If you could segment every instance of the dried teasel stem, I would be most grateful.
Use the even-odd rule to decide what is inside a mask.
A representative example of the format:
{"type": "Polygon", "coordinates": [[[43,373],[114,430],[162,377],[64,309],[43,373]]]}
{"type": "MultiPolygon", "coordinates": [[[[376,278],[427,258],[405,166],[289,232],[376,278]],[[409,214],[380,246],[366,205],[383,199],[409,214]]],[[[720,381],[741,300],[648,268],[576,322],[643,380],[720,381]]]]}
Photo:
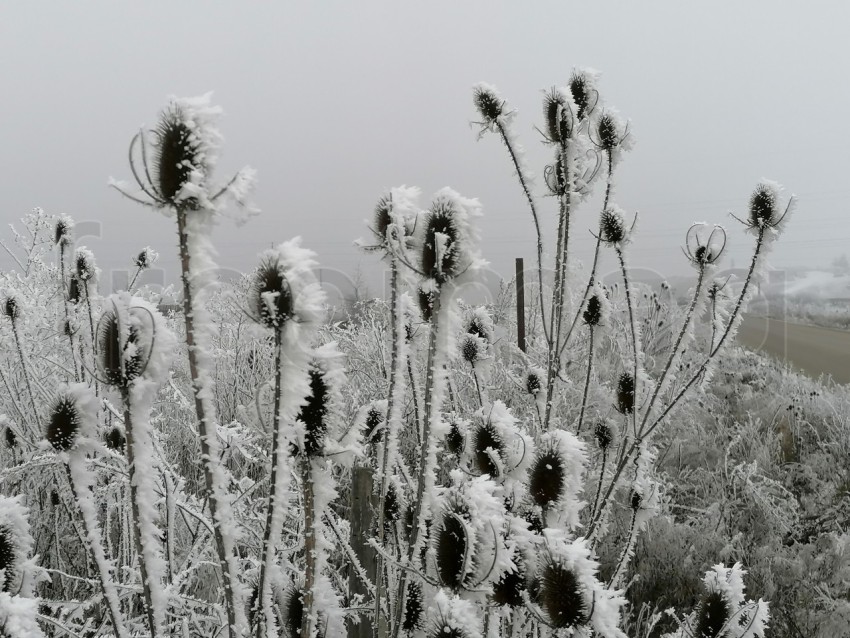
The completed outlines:
{"type": "Polygon", "coordinates": [[[592,374],[594,351],[594,337],[595,331],[593,325],[589,325],[589,332],[588,355],[587,369],[582,399],[576,433],[577,437],[581,433],[589,394],[590,384],[592,374]]]}

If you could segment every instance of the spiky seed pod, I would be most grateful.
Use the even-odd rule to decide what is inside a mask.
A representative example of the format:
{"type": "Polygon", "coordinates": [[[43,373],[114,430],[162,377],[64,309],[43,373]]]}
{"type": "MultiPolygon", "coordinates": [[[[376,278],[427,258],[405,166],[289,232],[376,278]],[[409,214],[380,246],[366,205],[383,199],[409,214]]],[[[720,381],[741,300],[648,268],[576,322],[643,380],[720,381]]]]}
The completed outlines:
{"type": "Polygon", "coordinates": [[[778,194],[775,188],[771,188],[770,185],[762,183],[758,185],[750,197],[749,208],[749,221],[752,227],[772,226],[779,217],[778,200],[778,194]]]}
{"type": "Polygon", "coordinates": [[[402,629],[406,632],[411,633],[422,628],[424,617],[424,598],[421,583],[412,580],[407,587],[407,594],[405,602],[405,611],[402,625],[402,629]]]}
{"type": "Polygon", "coordinates": [[[609,244],[617,244],[623,241],[626,237],[627,231],[625,221],[622,215],[616,209],[608,208],[602,212],[600,219],[600,238],[605,242],[609,244]]]}
{"type": "Polygon", "coordinates": [[[303,592],[298,588],[293,585],[289,585],[284,594],[284,600],[282,612],[283,616],[281,626],[283,633],[286,638],[300,638],[304,612],[303,597],[303,592]]]}
{"type": "Polygon", "coordinates": [[[632,510],[636,511],[640,509],[643,502],[643,497],[642,493],[638,491],[633,489],[630,495],[630,505],[632,510]]]}
{"type": "Polygon", "coordinates": [[[526,581],[524,571],[521,567],[521,560],[516,571],[505,573],[498,582],[494,585],[490,600],[494,604],[500,606],[508,606],[514,608],[524,605],[523,594],[526,588],[526,581]]]}
{"type": "Polygon", "coordinates": [[[481,358],[478,338],[472,335],[468,334],[462,340],[460,348],[461,354],[464,360],[471,364],[473,364],[481,358]]]}
{"type": "Polygon", "coordinates": [[[106,434],[105,440],[107,448],[118,451],[123,452],[125,447],[125,436],[119,427],[114,427],[106,434]]]}
{"type": "Polygon", "coordinates": [[[401,516],[401,504],[398,492],[398,488],[394,483],[390,482],[387,487],[387,493],[383,505],[384,515],[384,519],[387,525],[390,526],[399,520],[401,516]]]}
{"type": "Polygon", "coordinates": [[[560,455],[554,450],[542,450],[535,459],[529,473],[529,492],[535,504],[543,508],[547,508],[559,498],[563,492],[567,469],[563,467],[563,461],[560,455]]]}
{"type": "Polygon", "coordinates": [[[57,220],[54,233],[54,241],[56,245],[64,246],[69,244],[72,240],[73,236],[73,223],[69,217],[65,216],[60,216],[57,220]]]}
{"type": "Polygon", "coordinates": [[[449,426],[449,430],[444,441],[446,450],[450,453],[456,455],[462,453],[464,447],[465,439],[463,434],[460,429],[460,426],[456,419],[453,419],[449,426]]]}
{"type": "Polygon", "coordinates": [[[582,316],[585,324],[589,326],[598,326],[602,317],[602,302],[596,293],[589,298],[582,316]]]}
{"type": "Polygon", "coordinates": [[[472,437],[473,455],[473,461],[480,474],[486,474],[493,478],[498,478],[500,474],[500,468],[494,460],[493,455],[500,458],[504,452],[504,443],[498,433],[494,425],[490,423],[483,423],[476,428],[472,437]]]}
{"type": "Polygon", "coordinates": [[[582,586],[576,574],[564,564],[550,559],[544,567],[539,579],[539,586],[538,601],[541,608],[545,611],[552,626],[558,629],[566,629],[580,626],[586,623],[588,619],[588,611],[582,586]]]}
{"type": "Polygon", "coordinates": [[[262,324],[271,329],[278,330],[292,317],[294,311],[292,293],[289,283],[283,273],[279,261],[272,258],[266,258],[259,266],[254,276],[250,292],[250,300],[253,311],[262,324]]]}
{"type": "Polygon", "coordinates": [[[606,421],[598,421],[594,428],[594,438],[599,448],[605,450],[609,447],[613,440],[614,436],[614,432],[610,424],[606,421]]]}
{"type": "Polygon", "coordinates": [[[528,510],[523,517],[529,524],[529,530],[535,534],[542,535],[544,529],[542,519],[537,513],[532,510],[528,510]]]}
{"type": "Polygon", "coordinates": [[[159,256],[158,253],[149,247],[145,247],[134,259],[133,262],[135,266],[142,270],[149,268],[155,263],[159,256]]]}
{"type": "Polygon", "coordinates": [[[577,119],[582,120],[588,112],[590,97],[590,87],[587,76],[583,73],[579,72],[573,72],[569,81],[569,89],[577,108],[577,119]]]}
{"type": "Polygon", "coordinates": [[[385,418],[384,414],[373,405],[368,410],[364,424],[364,439],[368,442],[373,443],[377,443],[383,440],[384,430],[383,426],[385,418]]]}
{"type": "Polygon", "coordinates": [[[504,103],[492,88],[480,85],[473,91],[473,98],[475,106],[483,119],[485,124],[490,125],[494,124],[499,117],[503,115],[504,103]]]}
{"type": "Polygon", "coordinates": [[[604,113],[600,118],[597,127],[597,134],[599,147],[604,151],[610,152],[621,142],[620,136],[621,134],[617,121],[614,116],[609,113],[604,113]]]}
{"type": "Polygon", "coordinates": [[[176,205],[182,189],[189,181],[194,167],[203,165],[203,159],[200,155],[199,143],[186,122],[182,107],[174,103],[161,116],[156,131],[158,138],[155,166],[158,192],[168,203],[176,205]]]}
{"type": "Polygon", "coordinates": [[[69,337],[73,334],[73,331],[71,323],[69,320],[64,320],[63,323],[63,332],[64,336],[69,337]]]}
{"type": "Polygon", "coordinates": [[[719,632],[728,620],[731,614],[731,606],[721,591],[713,591],[706,594],[701,601],[698,607],[696,629],[694,634],[695,638],[719,638],[719,632]]]}
{"type": "Polygon", "coordinates": [[[434,203],[427,217],[421,253],[421,269],[425,276],[433,279],[439,284],[444,284],[458,273],[460,267],[457,244],[460,238],[460,234],[455,221],[456,210],[453,203],[446,199],[440,199],[434,203]]]}
{"type": "Polygon", "coordinates": [[[4,432],[4,436],[6,447],[9,449],[14,449],[17,444],[17,437],[15,433],[11,428],[7,426],[4,432]]]}
{"type": "Polygon", "coordinates": [[[447,512],[443,515],[441,524],[437,530],[434,538],[436,565],[437,573],[442,584],[456,591],[462,586],[465,576],[464,572],[469,540],[466,528],[459,516],[451,512],[447,512]]]}
{"type": "Polygon", "coordinates": [[[98,356],[100,371],[106,383],[112,386],[121,387],[126,387],[144,371],[146,353],[139,346],[139,332],[137,326],[130,324],[126,329],[126,334],[122,334],[119,318],[114,310],[107,310],[101,317],[97,325],[98,356]]]}
{"type": "Polygon", "coordinates": [[[328,407],[329,389],[321,370],[315,364],[310,367],[309,373],[310,381],[310,393],[297,418],[305,425],[304,448],[303,452],[309,457],[320,455],[324,446],[324,440],[327,427],[326,418],[328,407]]]}
{"type": "Polygon", "coordinates": [[[573,114],[570,106],[559,91],[553,89],[545,94],[543,106],[548,138],[552,143],[562,143],[571,137],[573,128],[573,114]]]}
{"type": "Polygon", "coordinates": [[[20,305],[15,295],[8,292],[4,302],[4,314],[13,322],[17,320],[20,316],[20,305]]]}
{"type": "Polygon", "coordinates": [[[630,414],[634,411],[635,399],[635,381],[633,376],[627,372],[622,372],[618,379],[617,388],[617,410],[622,414],[630,414]]]}
{"type": "Polygon", "coordinates": [[[58,493],[56,490],[52,490],[51,495],[51,504],[53,507],[57,507],[60,503],[60,498],[58,493]]]}
{"type": "Polygon", "coordinates": [[[81,289],[79,283],[79,281],[76,276],[71,276],[69,283],[68,294],[68,301],[73,304],[77,304],[81,302],[82,296],[81,289]]]}
{"type": "Polygon", "coordinates": [[[527,394],[536,395],[541,391],[543,385],[542,380],[538,372],[531,370],[526,374],[525,386],[527,394]]]}
{"type": "MultiPolygon", "coordinates": [[[[425,291],[421,286],[418,289],[417,299],[419,307],[423,320],[428,324],[432,318],[435,298],[435,293],[432,291],[425,291]]],[[[411,338],[412,340],[412,326],[410,326],[411,338]]]]}
{"type": "Polygon", "coordinates": [[[467,333],[476,337],[483,339],[488,344],[490,344],[492,335],[491,335],[489,327],[484,323],[484,319],[476,313],[470,319],[467,328],[467,333]]]}
{"type": "Polygon", "coordinates": [[[67,451],[73,448],[78,439],[80,426],[78,409],[73,397],[62,394],[53,403],[50,413],[50,420],[47,426],[46,437],[48,441],[56,451],[67,451]]]}
{"type": "Polygon", "coordinates": [[[78,249],[75,254],[75,277],[80,281],[87,282],[93,279],[96,274],[96,266],[93,261],[93,256],[88,250],[82,249],[78,249]]]}
{"type": "Polygon", "coordinates": [[[7,591],[11,579],[11,573],[14,569],[17,561],[17,551],[12,534],[9,529],[4,526],[0,526],[0,570],[4,570],[5,575],[2,581],[0,581],[0,591],[7,591]]]}
{"type": "Polygon", "coordinates": [[[373,225],[372,229],[379,241],[383,244],[387,242],[387,232],[390,226],[393,222],[392,215],[392,199],[388,196],[383,196],[378,202],[375,208],[374,214],[373,225]]]}

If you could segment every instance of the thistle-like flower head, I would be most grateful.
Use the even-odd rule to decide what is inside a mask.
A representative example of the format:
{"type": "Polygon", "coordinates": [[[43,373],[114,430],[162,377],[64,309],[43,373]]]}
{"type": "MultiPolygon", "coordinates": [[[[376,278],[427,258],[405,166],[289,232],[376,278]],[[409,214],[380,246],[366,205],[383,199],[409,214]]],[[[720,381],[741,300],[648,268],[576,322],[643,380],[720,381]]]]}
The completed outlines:
{"type": "Polygon", "coordinates": [[[62,247],[66,246],[73,242],[73,237],[74,223],[72,218],[67,215],[61,215],[57,217],[54,229],[54,243],[59,246],[62,247]]]}
{"type": "Polygon", "coordinates": [[[89,437],[94,430],[96,422],[97,401],[89,387],[81,383],[61,386],[49,410],[49,421],[46,427],[45,437],[49,444],[58,452],[66,452],[73,449],[82,437],[89,437]]]}

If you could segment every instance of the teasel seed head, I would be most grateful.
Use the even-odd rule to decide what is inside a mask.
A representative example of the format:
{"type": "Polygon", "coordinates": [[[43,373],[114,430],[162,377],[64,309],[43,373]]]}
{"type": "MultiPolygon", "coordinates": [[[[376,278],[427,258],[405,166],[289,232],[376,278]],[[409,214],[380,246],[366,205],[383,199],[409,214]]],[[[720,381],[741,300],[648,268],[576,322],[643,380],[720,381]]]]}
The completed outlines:
{"type": "Polygon", "coordinates": [[[123,432],[117,426],[110,429],[105,438],[107,448],[123,453],[125,448],[125,444],[126,440],[123,432]]]}
{"type": "Polygon", "coordinates": [[[101,375],[107,384],[116,387],[125,388],[143,372],[146,364],[145,360],[147,353],[143,352],[139,342],[140,338],[138,327],[131,323],[122,330],[119,320],[119,316],[115,310],[106,310],[98,321],[96,335],[98,343],[97,356],[101,375]]]}
{"type": "Polygon", "coordinates": [[[133,261],[134,265],[141,270],[149,269],[157,260],[159,256],[157,252],[152,249],[151,247],[147,246],[139,252],[133,261]]]}
{"type": "Polygon", "coordinates": [[[21,311],[19,302],[15,293],[7,291],[3,307],[4,313],[13,323],[20,317],[21,311]]]}
{"type": "Polygon", "coordinates": [[[639,490],[632,489],[630,495],[630,506],[633,511],[636,511],[640,509],[643,503],[643,495],[639,490]]]}
{"type": "Polygon", "coordinates": [[[75,254],[75,278],[82,282],[89,282],[95,278],[97,271],[93,254],[85,248],[78,248],[75,254]]]}
{"type": "Polygon", "coordinates": [[[374,214],[373,225],[372,229],[378,240],[383,246],[387,241],[387,231],[393,222],[392,213],[392,201],[389,195],[384,195],[378,202],[375,208],[374,214]]]}
{"type": "Polygon", "coordinates": [[[728,620],[732,611],[731,606],[721,591],[711,591],[704,595],[697,609],[697,620],[696,629],[694,633],[695,638],[720,638],[719,633],[728,620]]]}
{"type": "Polygon", "coordinates": [[[60,499],[59,494],[56,490],[52,490],[51,493],[51,504],[54,508],[61,504],[60,503],[60,499]]]}
{"type": "Polygon", "coordinates": [[[303,596],[304,592],[293,583],[288,586],[284,593],[284,600],[282,612],[282,624],[283,635],[287,638],[300,638],[304,612],[303,596]]]}
{"type": "Polygon", "coordinates": [[[271,329],[280,330],[283,326],[294,314],[294,302],[290,285],[282,271],[279,261],[273,258],[266,258],[261,263],[254,276],[250,292],[250,298],[252,309],[262,324],[271,329]]]}
{"type": "Polygon", "coordinates": [[[466,334],[462,339],[460,346],[460,351],[464,360],[473,365],[478,361],[483,358],[481,350],[482,350],[481,346],[480,339],[470,334],[466,334]]]}
{"type": "Polygon", "coordinates": [[[17,445],[17,437],[14,431],[7,425],[4,432],[4,436],[6,447],[9,449],[14,449],[17,445]]]}
{"type": "Polygon", "coordinates": [[[407,584],[407,595],[405,601],[405,611],[402,626],[403,631],[410,633],[422,628],[424,624],[424,600],[421,582],[412,581],[407,584]]]}
{"type": "Polygon", "coordinates": [[[591,84],[586,74],[581,71],[574,71],[571,76],[569,82],[569,89],[577,108],[577,112],[576,117],[582,121],[589,112],[592,88],[591,84]]]}
{"type": "Polygon", "coordinates": [[[549,141],[553,143],[562,143],[569,139],[572,135],[574,123],[572,108],[561,92],[554,88],[545,94],[543,106],[546,125],[546,133],[549,141]]]}
{"type": "Polygon", "coordinates": [[[610,424],[607,421],[601,420],[596,423],[594,430],[594,438],[599,448],[603,450],[607,450],[613,441],[614,437],[614,431],[610,424]]]}
{"type": "Polygon", "coordinates": [[[598,145],[602,151],[610,152],[618,146],[622,140],[623,133],[617,120],[611,113],[604,113],[600,118],[597,124],[597,137],[598,145]]]}
{"type": "Polygon", "coordinates": [[[757,185],[750,198],[749,205],[749,216],[748,221],[751,226],[757,228],[774,226],[782,216],[779,207],[779,196],[778,189],[771,184],[765,183],[761,183],[757,185]]]}
{"type": "Polygon", "coordinates": [[[371,405],[368,409],[364,424],[364,440],[370,443],[377,443],[383,440],[384,432],[385,414],[374,405],[371,405]]]}
{"type": "Polygon", "coordinates": [[[393,481],[388,483],[386,495],[383,505],[385,525],[390,526],[401,519],[401,503],[400,496],[398,492],[399,489],[393,481]]]}
{"type": "Polygon", "coordinates": [[[525,384],[526,393],[536,396],[543,388],[543,381],[539,372],[533,370],[529,370],[526,375],[525,384]]]}
{"type": "Polygon", "coordinates": [[[529,474],[529,492],[535,504],[543,508],[548,508],[562,496],[566,479],[566,469],[563,464],[563,460],[556,449],[544,449],[539,452],[532,465],[529,474]]]}
{"type": "Polygon", "coordinates": [[[576,627],[586,624],[589,615],[582,585],[576,573],[566,565],[559,561],[549,558],[541,571],[539,579],[539,588],[537,596],[538,604],[545,611],[551,625],[558,629],[567,629],[576,627]]]}
{"type": "Polygon", "coordinates": [[[589,326],[598,326],[602,317],[602,302],[596,293],[588,298],[588,300],[582,316],[584,323],[589,326]]]}
{"type": "Polygon", "coordinates": [[[47,440],[56,451],[63,452],[72,449],[76,444],[80,434],[80,414],[75,398],[68,394],[60,394],[54,401],[50,411],[50,420],[47,426],[46,435],[47,440]]]}
{"type": "Polygon", "coordinates": [[[493,88],[485,85],[478,85],[474,90],[473,95],[474,105],[483,119],[483,124],[490,126],[494,125],[498,119],[503,115],[504,109],[504,102],[497,94],[493,88]]]}
{"type": "Polygon", "coordinates": [[[441,522],[434,535],[433,541],[435,549],[436,569],[441,583],[455,591],[459,590],[462,586],[466,576],[465,569],[470,540],[465,526],[460,516],[452,511],[447,511],[443,514],[441,522]]]}
{"type": "MultiPolygon", "coordinates": [[[[200,152],[200,146],[197,138],[187,124],[182,105],[173,102],[162,114],[156,129],[158,139],[155,163],[157,187],[162,197],[169,203],[176,206],[180,195],[183,188],[189,181],[191,173],[197,167],[205,165],[200,152]]],[[[191,208],[192,202],[185,202],[191,208]]]]}
{"type": "Polygon", "coordinates": [[[620,210],[614,207],[609,207],[602,212],[600,219],[600,237],[603,242],[612,245],[618,244],[624,241],[627,236],[626,222],[620,210]]]}
{"type": "Polygon", "coordinates": [[[635,401],[635,381],[633,376],[627,372],[622,372],[618,379],[617,386],[617,401],[616,408],[622,414],[630,414],[634,411],[635,401]]]}
{"type": "Polygon", "coordinates": [[[520,607],[524,604],[523,593],[526,589],[526,582],[524,566],[521,560],[514,558],[518,568],[511,572],[506,572],[494,586],[489,601],[498,606],[515,608],[520,607]]]}
{"type": "Polygon", "coordinates": [[[463,452],[465,444],[465,438],[458,420],[455,418],[450,421],[449,430],[444,441],[446,450],[450,453],[457,455],[463,452]]]}
{"type": "Polygon", "coordinates": [[[0,569],[3,573],[3,578],[0,582],[0,591],[6,592],[12,579],[12,573],[15,568],[18,561],[18,551],[11,530],[4,525],[0,525],[0,569]]]}
{"type": "Polygon", "coordinates": [[[80,286],[79,281],[75,275],[72,275],[69,282],[68,295],[68,301],[75,305],[79,303],[82,299],[82,295],[80,286]]]}
{"type": "Polygon", "coordinates": [[[442,198],[434,202],[425,222],[425,229],[421,252],[421,269],[425,276],[435,281],[438,285],[442,285],[458,274],[461,266],[458,253],[459,249],[460,232],[456,224],[455,216],[457,212],[452,201],[442,198]]]}
{"type": "Polygon", "coordinates": [[[324,447],[324,440],[327,429],[326,417],[327,415],[330,390],[321,369],[315,363],[310,366],[309,374],[310,382],[310,393],[307,398],[306,404],[301,408],[298,418],[304,425],[305,431],[303,453],[309,457],[319,456],[322,452],[324,447]]]}
{"type": "Polygon", "coordinates": [[[485,422],[477,426],[472,436],[472,442],[473,462],[481,475],[488,475],[495,480],[499,478],[501,471],[493,456],[501,459],[504,452],[504,443],[493,424],[485,422]]]}
{"type": "Polygon", "coordinates": [[[73,230],[74,226],[73,221],[68,215],[62,215],[57,218],[54,230],[54,243],[62,247],[69,245],[73,240],[73,230]]]}

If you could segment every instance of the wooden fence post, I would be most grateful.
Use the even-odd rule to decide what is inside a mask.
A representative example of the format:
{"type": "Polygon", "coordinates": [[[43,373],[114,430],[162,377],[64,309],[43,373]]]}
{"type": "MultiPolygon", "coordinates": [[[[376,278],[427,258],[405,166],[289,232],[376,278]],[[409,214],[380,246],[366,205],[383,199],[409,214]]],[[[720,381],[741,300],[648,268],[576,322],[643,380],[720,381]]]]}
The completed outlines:
{"type": "Polygon", "coordinates": [[[523,258],[515,258],[516,286],[516,306],[517,334],[518,346],[522,352],[526,352],[525,315],[524,286],[524,271],[523,258]]]}

